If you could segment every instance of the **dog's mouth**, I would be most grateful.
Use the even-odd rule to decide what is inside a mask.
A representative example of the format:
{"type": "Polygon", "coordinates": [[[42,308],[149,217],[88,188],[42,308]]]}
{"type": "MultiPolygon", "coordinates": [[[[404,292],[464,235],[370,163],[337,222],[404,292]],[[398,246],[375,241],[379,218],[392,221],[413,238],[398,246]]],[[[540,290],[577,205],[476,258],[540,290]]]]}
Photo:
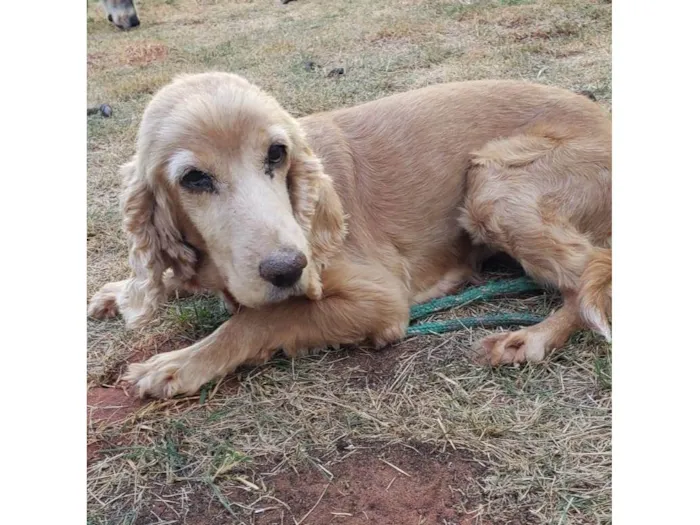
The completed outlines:
{"type": "Polygon", "coordinates": [[[281,302],[292,297],[304,295],[301,284],[297,282],[297,284],[291,287],[283,287],[271,286],[266,296],[266,301],[269,303],[276,303],[281,302]]]}
{"type": "Polygon", "coordinates": [[[296,296],[303,296],[305,293],[302,285],[299,283],[291,287],[284,288],[271,285],[269,284],[262,301],[255,301],[252,303],[246,301],[242,302],[236,299],[234,295],[230,292],[228,287],[222,288],[220,293],[226,305],[228,311],[232,313],[237,310],[239,306],[243,306],[247,308],[260,308],[269,305],[279,303],[296,296]]]}

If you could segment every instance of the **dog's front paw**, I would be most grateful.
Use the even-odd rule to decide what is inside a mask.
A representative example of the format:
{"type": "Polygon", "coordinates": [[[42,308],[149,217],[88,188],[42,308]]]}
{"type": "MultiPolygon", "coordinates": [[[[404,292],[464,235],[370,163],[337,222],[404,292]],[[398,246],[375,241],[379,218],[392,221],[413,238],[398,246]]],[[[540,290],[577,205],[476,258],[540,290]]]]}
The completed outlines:
{"type": "Polygon", "coordinates": [[[123,288],[125,280],[106,284],[94,295],[90,301],[88,308],[88,316],[98,319],[105,319],[114,317],[118,315],[119,311],[117,302],[119,294],[123,288]]]}
{"type": "Polygon", "coordinates": [[[202,376],[193,360],[189,349],[178,350],[156,355],[145,362],[130,365],[125,376],[124,380],[133,384],[139,397],[152,397],[164,399],[173,397],[179,394],[195,394],[200,387],[210,379],[202,376]]]}

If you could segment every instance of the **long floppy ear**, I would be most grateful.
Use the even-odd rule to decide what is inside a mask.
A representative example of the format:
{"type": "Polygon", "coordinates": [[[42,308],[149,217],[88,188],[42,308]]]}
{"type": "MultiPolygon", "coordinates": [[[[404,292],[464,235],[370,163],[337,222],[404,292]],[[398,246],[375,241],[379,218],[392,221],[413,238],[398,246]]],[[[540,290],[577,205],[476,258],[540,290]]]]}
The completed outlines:
{"type": "Polygon", "coordinates": [[[171,210],[171,205],[166,189],[151,186],[139,163],[139,159],[135,157],[121,169],[125,184],[122,200],[122,210],[124,227],[126,231],[129,250],[129,261],[133,273],[118,301],[118,306],[129,328],[141,327],[153,317],[161,303],[165,300],[166,293],[162,275],[168,268],[172,268],[176,278],[186,281],[193,277],[195,272],[196,254],[184,242],[175,222],[175,217],[171,210]]]}
{"type": "Polygon", "coordinates": [[[322,289],[320,276],[323,270],[341,246],[346,234],[345,218],[341,202],[333,186],[332,179],[324,172],[322,164],[305,142],[295,147],[292,156],[290,172],[288,176],[291,202],[296,219],[306,234],[311,250],[312,270],[308,296],[312,299],[321,299],[322,289]]]}

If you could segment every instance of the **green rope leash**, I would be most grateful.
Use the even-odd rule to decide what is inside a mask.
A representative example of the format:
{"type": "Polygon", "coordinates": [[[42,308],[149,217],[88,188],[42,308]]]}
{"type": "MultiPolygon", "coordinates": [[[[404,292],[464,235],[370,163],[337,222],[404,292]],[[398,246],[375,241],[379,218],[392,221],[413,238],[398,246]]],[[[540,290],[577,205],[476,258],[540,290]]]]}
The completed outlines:
{"type": "MultiPolygon", "coordinates": [[[[427,316],[433,313],[483,300],[489,300],[503,295],[536,291],[541,290],[540,286],[528,278],[525,277],[502,281],[492,281],[481,286],[469,288],[460,294],[439,298],[425,303],[413,306],[410,311],[410,320],[413,321],[427,316]]],[[[502,314],[433,322],[418,323],[408,327],[406,336],[444,333],[466,328],[522,325],[532,325],[541,322],[544,318],[531,314],[506,313],[502,314]]]]}

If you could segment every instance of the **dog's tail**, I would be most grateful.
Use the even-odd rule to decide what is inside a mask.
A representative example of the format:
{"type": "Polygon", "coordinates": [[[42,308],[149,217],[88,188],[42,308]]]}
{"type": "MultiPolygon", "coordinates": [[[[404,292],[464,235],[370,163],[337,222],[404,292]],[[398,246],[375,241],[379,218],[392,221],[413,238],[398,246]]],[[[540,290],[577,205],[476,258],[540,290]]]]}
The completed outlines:
{"type": "Polygon", "coordinates": [[[605,248],[597,248],[587,265],[581,277],[581,287],[579,291],[578,298],[581,317],[587,323],[590,328],[604,336],[608,342],[611,342],[612,336],[608,318],[611,314],[612,300],[612,250],[605,248]]]}

